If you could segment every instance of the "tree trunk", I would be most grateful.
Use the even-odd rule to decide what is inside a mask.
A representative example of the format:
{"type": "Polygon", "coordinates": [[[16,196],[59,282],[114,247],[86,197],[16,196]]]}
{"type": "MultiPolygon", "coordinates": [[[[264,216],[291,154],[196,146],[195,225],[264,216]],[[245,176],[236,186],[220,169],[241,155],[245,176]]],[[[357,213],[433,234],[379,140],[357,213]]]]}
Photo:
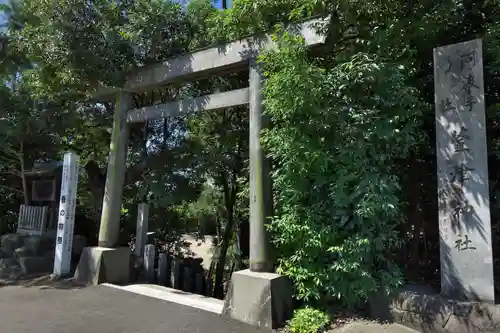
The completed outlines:
{"type": "Polygon", "coordinates": [[[238,233],[239,243],[239,247],[242,259],[247,258],[249,258],[249,222],[246,218],[239,223],[238,233]]]}
{"type": "Polygon", "coordinates": [[[215,281],[214,285],[215,289],[214,294],[216,298],[223,298],[223,283],[227,252],[230,244],[233,228],[234,219],[233,218],[232,207],[231,211],[227,213],[227,223],[225,228],[218,260],[215,273],[215,281]]]}
{"type": "Polygon", "coordinates": [[[20,146],[20,152],[19,156],[20,164],[20,174],[22,181],[23,193],[24,199],[24,203],[27,207],[30,203],[30,200],[28,191],[28,187],[26,175],[25,171],[26,171],[25,167],[24,154],[24,141],[25,140],[21,139],[20,146]]]}
{"type": "Polygon", "coordinates": [[[105,176],[99,167],[96,162],[91,160],[85,166],[87,174],[90,191],[92,197],[93,219],[98,226],[100,221],[101,216],[103,199],[104,195],[105,181],[105,176]]]}
{"type": "Polygon", "coordinates": [[[221,175],[221,179],[223,184],[224,194],[224,199],[226,211],[226,226],[224,232],[220,251],[216,269],[214,288],[214,294],[216,298],[223,298],[224,294],[223,286],[227,252],[231,241],[231,237],[233,233],[234,217],[234,208],[236,200],[237,187],[236,182],[236,175],[234,172],[231,180],[231,189],[228,182],[228,178],[226,174],[221,175]]]}

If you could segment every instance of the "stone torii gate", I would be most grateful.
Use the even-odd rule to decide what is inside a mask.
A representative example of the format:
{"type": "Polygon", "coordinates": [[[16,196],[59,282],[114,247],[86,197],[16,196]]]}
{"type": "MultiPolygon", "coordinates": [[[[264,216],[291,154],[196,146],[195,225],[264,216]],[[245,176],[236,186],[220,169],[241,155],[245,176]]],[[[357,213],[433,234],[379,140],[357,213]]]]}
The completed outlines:
{"type": "MultiPolygon", "coordinates": [[[[117,247],[120,223],[120,215],[129,133],[128,124],[179,115],[184,113],[215,110],[249,104],[250,134],[250,265],[249,269],[233,273],[231,286],[225,301],[224,314],[248,323],[271,328],[282,324],[291,313],[291,290],[287,279],[273,273],[273,264],[269,250],[269,243],[265,228],[267,217],[271,215],[272,199],[268,168],[265,156],[261,148],[260,137],[261,128],[266,125],[262,117],[262,74],[255,59],[263,49],[273,47],[274,43],[269,35],[248,38],[178,56],[167,61],[138,69],[128,75],[123,88],[100,88],[94,94],[95,99],[101,101],[116,98],[116,106],[113,123],[105,189],[99,234],[98,247],[84,248],[75,276],[78,280],[93,284],[106,283],[126,283],[129,279],[130,252],[128,248],[117,247]],[[205,76],[249,70],[249,87],[220,93],[133,109],[132,94],[149,90],[173,82],[190,82],[205,76]]],[[[324,44],[325,37],[317,33],[313,27],[323,19],[315,19],[292,26],[289,31],[303,36],[307,45],[313,47],[324,44]]]]}

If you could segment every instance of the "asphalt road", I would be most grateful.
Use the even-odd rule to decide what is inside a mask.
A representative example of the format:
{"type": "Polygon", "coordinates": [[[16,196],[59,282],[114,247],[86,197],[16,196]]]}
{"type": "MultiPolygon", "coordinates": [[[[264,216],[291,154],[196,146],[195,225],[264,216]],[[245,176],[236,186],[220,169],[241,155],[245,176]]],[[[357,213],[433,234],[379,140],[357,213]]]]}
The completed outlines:
{"type": "Polygon", "coordinates": [[[89,287],[78,289],[61,289],[33,287],[6,286],[0,288],[0,333],[157,333],[186,332],[221,333],[257,333],[269,331],[251,326],[208,312],[103,286],[89,287]]]}

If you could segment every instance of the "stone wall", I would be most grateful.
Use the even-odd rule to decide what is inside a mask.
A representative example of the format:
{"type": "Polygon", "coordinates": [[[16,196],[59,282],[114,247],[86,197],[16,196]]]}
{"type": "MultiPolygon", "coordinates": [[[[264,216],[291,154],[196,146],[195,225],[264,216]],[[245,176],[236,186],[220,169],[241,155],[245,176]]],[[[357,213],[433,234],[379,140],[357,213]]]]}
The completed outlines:
{"type": "Polygon", "coordinates": [[[500,305],[475,302],[465,302],[457,301],[445,298],[436,293],[422,290],[415,290],[415,288],[405,288],[390,298],[378,296],[374,297],[370,302],[370,310],[373,317],[383,320],[393,321],[407,326],[417,330],[423,333],[496,333],[500,332],[500,305]]]}
{"type": "MultiPolygon", "coordinates": [[[[16,280],[22,276],[26,276],[32,274],[49,273],[53,272],[55,250],[55,235],[48,233],[42,236],[15,234],[6,234],[0,236],[0,278],[16,280]]],[[[76,234],[73,239],[73,255],[76,262],[86,244],[86,239],[76,234]]]]}

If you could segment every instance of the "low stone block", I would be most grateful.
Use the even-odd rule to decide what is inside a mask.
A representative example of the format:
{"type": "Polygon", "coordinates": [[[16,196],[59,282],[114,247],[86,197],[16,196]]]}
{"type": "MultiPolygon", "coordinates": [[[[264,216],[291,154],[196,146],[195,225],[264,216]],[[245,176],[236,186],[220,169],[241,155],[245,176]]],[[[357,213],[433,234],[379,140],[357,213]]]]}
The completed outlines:
{"type": "Polygon", "coordinates": [[[49,234],[40,236],[38,235],[22,235],[23,239],[23,247],[27,248],[32,253],[41,254],[50,249],[55,249],[55,238],[49,234]]]}
{"type": "Polygon", "coordinates": [[[9,267],[13,265],[17,265],[17,261],[13,258],[3,258],[1,259],[0,260],[0,269],[4,269],[9,267]]]}
{"type": "Polygon", "coordinates": [[[214,286],[213,288],[213,282],[212,278],[208,277],[207,276],[205,292],[205,296],[210,297],[214,296],[213,295],[214,286]]]}
{"type": "Polygon", "coordinates": [[[195,275],[195,288],[194,293],[201,294],[203,294],[204,286],[205,282],[204,273],[202,272],[197,272],[195,275]]]}
{"type": "Polygon", "coordinates": [[[52,272],[53,268],[53,261],[45,257],[34,256],[30,257],[22,257],[18,259],[19,264],[21,268],[22,275],[36,274],[43,273],[48,273],[52,272]]]}
{"type": "Polygon", "coordinates": [[[55,255],[55,249],[51,249],[53,250],[48,250],[43,253],[42,255],[47,258],[49,258],[53,261],[54,261],[55,255]]]}
{"type": "Polygon", "coordinates": [[[14,243],[20,244],[17,246],[21,246],[22,244],[23,239],[23,235],[15,233],[8,233],[10,234],[5,234],[1,236],[0,237],[0,243],[2,244],[7,241],[11,241],[9,242],[14,243]]]}
{"type": "Polygon", "coordinates": [[[37,255],[37,253],[36,251],[32,251],[29,247],[23,246],[14,251],[14,257],[16,258],[29,257],[33,257],[37,255]]]}
{"type": "Polygon", "coordinates": [[[41,241],[41,237],[39,236],[25,236],[24,238],[23,247],[21,248],[24,248],[32,253],[37,253],[37,251],[39,251],[41,241]]]}
{"type": "Polygon", "coordinates": [[[11,257],[14,256],[14,252],[15,250],[23,245],[23,236],[18,234],[7,234],[0,237],[1,250],[7,254],[7,256],[11,257]]]}
{"type": "Polygon", "coordinates": [[[80,283],[96,285],[103,283],[123,284],[129,282],[130,264],[130,257],[131,253],[129,247],[115,248],[91,247],[85,247],[82,252],[75,274],[75,280],[80,283]]]}
{"type": "Polygon", "coordinates": [[[483,331],[476,327],[472,325],[468,319],[460,316],[452,315],[451,315],[445,327],[446,331],[450,333],[483,333],[483,331]]]}
{"type": "Polygon", "coordinates": [[[152,284],[155,283],[155,266],[156,250],[154,245],[153,244],[149,244],[145,246],[144,253],[144,271],[146,278],[147,282],[152,284]]]}
{"type": "Polygon", "coordinates": [[[183,267],[183,275],[182,290],[188,292],[192,292],[192,268],[188,266],[184,266],[186,267],[183,267]]]}
{"type": "Polygon", "coordinates": [[[79,235],[75,235],[73,239],[72,247],[72,251],[73,255],[78,256],[80,256],[84,248],[86,247],[87,243],[87,239],[83,236],[79,235]]]}
{"type": "Polygon", "coordinates": [[[4,251],[0,249],[0,259],[9,258],[9,257],[4,251]]]}
{"type": "Polygon", "coordinates": [[[387,295],[382,291],[375,292],[370,295],[368,303],[370,314],[375,319],[383,321],[387,321],[392,320],[392,315],[390,309],[390,303],[391,299],[389,295],[387,295]]]}
{"type": "MultiPolygon", "coordinates": [[[[390,320],[412,328],[424,333],[495,333],[500,332],[500,305],[487,303],[458,301],[444,297],[434,291],[426,292],[426,290],[420,292],[412,290],[401,290],[389,299],[390,320]]],[[[370,304],[371,314],[376,316],[377,312],[373,310],[379,305],[383,306],[386,302],[381,302],[376,298],[370,298],[370,304]]]]}
{"type": "Polygon", "coordinates": [[[478,303],[474,304],[473,308],[468,317],[470,324],[478,328],[483,332],[500,332],[500,305],[497,305],[485,303],[478,303]]]}
{"type": "Polygon", "coordinates": [[[271,329],[275,329],[284,326],[287,320],[291,318],[293,311],[291,282],[285,277],[272,273],[263,273],[253,272],[249,270],[244,270],[233,273],[230,286],[225,300],[222,314],[243,322],[253,325],[271,329]]]}
{"type": "Polygon", "coordinates": [[[168,277],[167,273],[168,265],[168,257],[166,253],[160,253],[159,256],[158,263],[157,280],[159,285],[165,286],[167,285],[168,277]]]}
{"type": "Polygon", "coordinates": [[[180,272],[181,266],[181,262],[179,258],[175,258],[170,262],[172,263],[171,270],[171,286],[175,289],[181,289],[181,270],[180,272]]]}

